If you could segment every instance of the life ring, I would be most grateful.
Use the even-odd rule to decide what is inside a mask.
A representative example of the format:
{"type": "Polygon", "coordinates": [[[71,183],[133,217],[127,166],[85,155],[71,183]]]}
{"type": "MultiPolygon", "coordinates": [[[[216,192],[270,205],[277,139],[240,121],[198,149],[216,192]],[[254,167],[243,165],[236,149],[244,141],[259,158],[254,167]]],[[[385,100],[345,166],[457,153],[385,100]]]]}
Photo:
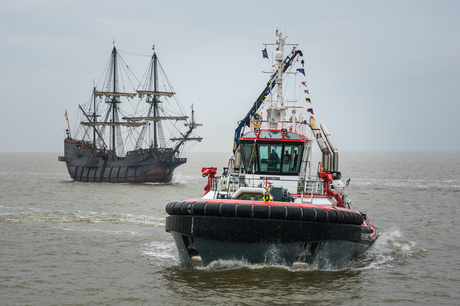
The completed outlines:
{"type": "Polygon", "coordinates": [[[255,120],[259,120],[260,118],[260,114],[259,113],[255,113],[253,117],[255,120]]]}

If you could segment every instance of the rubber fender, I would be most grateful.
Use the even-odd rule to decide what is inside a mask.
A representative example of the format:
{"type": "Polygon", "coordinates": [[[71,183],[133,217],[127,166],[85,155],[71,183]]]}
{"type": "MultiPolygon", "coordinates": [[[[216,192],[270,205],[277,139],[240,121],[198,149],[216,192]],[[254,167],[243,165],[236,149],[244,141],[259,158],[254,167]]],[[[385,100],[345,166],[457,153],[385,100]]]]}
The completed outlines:
{"type": "Polygon", "coordinates": [[[179,215],[177,214],[182,214],[181,211],[181,207],[184,202],[176,202],[174,205],[172,210],[174,214],[179,215]]]}
{"type": "Polygon", "coordinates": [[[192,207],[192,214],[195,215],[203,215],[205,214],[204,207],[206,203],[202,202],[195,202],[192,207]]]}
{"type": "Polygon", "coordinates": [[[181,207],[181,213],[185,215],[189,215],[193,213],[191,211],[192,207],[192,204],[193,206],[194,202],[184,202],[181,207]]]}
{"type": "Polygon", "coordinates": [[[353,212],[349,213],[351,214],[351,219],[349,223],[354,224],[360,224],[359,219],[359,215],[357,213],[353,212]]]}
{"type": "Polygon", "coordinates": [[[344,212],[340,210],[336,210],[336,211],[337,216],[336,223],[345,223],[344,220],[345,219],[344,212]]]}
{"type": "Polygon", "coordinates": [[[166,212],[170,215],[174,215],[173,214],[172,208],[176,202],[171,202],[167,204],[165,208],[166,212]]]}
{"type": "Polygon", "coordinates": [[[292,206],[286,206],[287,210],[287,219],[294,220],[301,220],[302,218],[302,213],[303,213],[300,207],[292,206]]]}
{"type": "Polygon", "coordinates": [[[327,210],[323,209],[316,209],[317,215],[317,217],[315,221],[320,222],[327,222],[328,220],[328,214],[327,210]]]}
{"type": "Polygon", "coordinates": [[[337,222],[338,217],[337,212],[336,210],[328,210],[329,218],[328,217],[328,222],[333,223],[337,222]]]}
{"type": "Polygon", "coordinates": [[[356,220],[355,218],[356,223],[353,224],[357,224],[359,225],[363,223],[363,218],[361,214],[359,213],[355,213],[356,217],[355,216],[356,220]]]}
{"type": "Polygon", "coordinates": [[[309,221],[315,221],[317,217],[317,214],[315,209],[310,207],[301,207],[301,208],[303,211],[302,220],[309,221]]]}
{"type": "Polygon", "coordinates": [[[270,208],[270,214],[269,218],[272,219],[285,219],[286,217],[286,211],[285,206],[272,205],[270,208]]]}
{"type": "Polygon", "coordinates": [[[222,203],[220,209],[220,214],[221,216],[230,217],[234,217],[236,216],[235,211],[236,204],[232,203],[222,203]]]}
{"type": "Polygon", "coordinates": [[[252,217],[252,205],[250,204],[240,204],[236,205],[236,215],[237,217],[250,218],[252,217]]]}
{"type": "Polygon", "coordinates": [[[344,215],[343,223],[350,223],[350,222],[352,218],[352,214],[350,212],[346,211],[342,211],[343,217],[344,215]]]}
{"type": "Polygon", "coordinates": [[[253,205],[252,210],[252,217],[255,218],[265,218],[263,219],[269,218],[270,214],[270,206],[266,205],[259,205],[255,204],[257,205],[253,205]]]}
{"type": "Polygon", "coordinates": [[[220,205],[222,203],[207,203],[204,208],[205,212],[206,215],[215,216],[219,216],[220,214],[220,209],[219,211],[220,205]]]}

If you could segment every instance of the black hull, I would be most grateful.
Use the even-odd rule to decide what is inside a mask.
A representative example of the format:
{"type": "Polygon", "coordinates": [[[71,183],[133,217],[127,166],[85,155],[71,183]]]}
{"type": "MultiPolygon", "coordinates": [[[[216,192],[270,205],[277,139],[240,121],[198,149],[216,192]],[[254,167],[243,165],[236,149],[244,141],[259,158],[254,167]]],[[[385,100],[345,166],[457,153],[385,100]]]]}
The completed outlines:
{"type": "Polygon", "coordinates": [[[360,212],[348,209],[299,204],[286,202],[260,202],[256,201],[203,199],[197,200],[192,199],[183,201],[169,203],[166,207],[167,216],[165,229],[172,234],[178,250],[181,263],[186,266],[199,264],[208,265],[214,261],[223,260],[241,260],[253,263],[265,263],[291,266],[295,263],[320,269],[342,269],[374,243],[378,236],[377,230],[368,224],[360,212]]]}
{"type": "Polygon", "coordinates": [[[65,162],[69,173],[72,179],[76,181],[89,182],[135,183],[158,182],[170,182],[175,168],[186,162],[186,158],[175,158],[172,153],[172,149],[147,149],[131,151],[123,158],[111,157],[110,151],[104,152],[79,146],[73,140],[65,139],[65,155],[58,160],[65,162]]]}
{"type": "Polygon", "coordinates": [[[320,269],[343,269],[370,246],[379,237],[377,232],[372,239],[364,238],[369,231],[368,227],[352,224],[342,224],[322,222],[244,218],[228,217],[219,217],[188,215],[173,215],[166,218],[166,231],[171,233],[175,241],[181,263],[186,266],[193,266],[192,260],[193,256],[199,256],[204,265],[208,265],[214,261],[221,260],[241,260],[253,263],[260,263],[275,264],[291,266],[295,263],[299,263],[320,269]]]}

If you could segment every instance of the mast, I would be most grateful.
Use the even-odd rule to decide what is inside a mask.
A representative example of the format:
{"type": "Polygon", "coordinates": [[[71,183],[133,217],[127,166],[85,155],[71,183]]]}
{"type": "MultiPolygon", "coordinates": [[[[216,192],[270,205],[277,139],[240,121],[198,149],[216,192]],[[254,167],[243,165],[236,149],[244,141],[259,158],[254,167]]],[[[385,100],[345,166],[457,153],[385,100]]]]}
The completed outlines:
{"type": "MultiPolygon", "coordinates": [[[[113,93],[116,93],[117,73],[116,68],[117,70],[117,59],[116,54],[117,54],[115,45],[112,52],[113,62],[113,93]]],[[[114,160],[116,155],[115,138],[115,125],[113,125],[112,128],[112,150],[113,154],[112,157],[114,160]]],[[[115,94],[112,98],[112,122],[115,123],[116,113],[116,108],[117,106],[115,94]]]]}
{"type": "MultiPolygon", "coordinates": [[[[154,52],[153,57],[154,78],[154,92],[157,92],[158,88],[157,89],[158,78],[157,63],[157,59],[156,52],[154,52]]],[[[154,95],[153,98],[154,113],[153,116],[156,117],[158,116],[158,105],[159,101],[157,95],[154,95]]],[[[157,121],[153,121],[154,127],[154,149],[158,148],[157,135],[157,121]]]]}
{"type": "MultiPolygon", "coordinates": [[[[93,87],[93,112],[91,118],[92,116],[92,122],[97,122],[97,117],[99,117],[99,115],[97,115],[96,108],[96,87],[93,87]]],[[[95,148],[96,146],[96,126],[94,126],[93,129],[93,144],[95,148]]]]}
{"type": "Polygon", "coordinates": [[[281,118],[281,112],[283,104],[283,97],[282,99],[283,91],[282,85],[283,79],[283,73],[284,47],[287,36],[283,36],[283,34],[277,30],[276,34],[278,37],[277,45],[278,45],[277,51],[275,54],[275,58],[277,65],[277,75],[275,79],[275,83],[277,88],[277,93],[276,104],[275,106],[272,100],[270,105],[267,110],[268,117],[267,119],[271,127],[276,127],[281,118]]]}

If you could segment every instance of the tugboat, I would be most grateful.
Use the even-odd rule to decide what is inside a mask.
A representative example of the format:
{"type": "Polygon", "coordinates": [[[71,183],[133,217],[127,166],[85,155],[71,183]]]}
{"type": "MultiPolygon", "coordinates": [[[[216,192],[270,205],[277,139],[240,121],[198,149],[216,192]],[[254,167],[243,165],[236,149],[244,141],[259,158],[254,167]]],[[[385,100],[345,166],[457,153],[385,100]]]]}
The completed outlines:
{"type": "MultiPolygon", "coordinates": [[[[202,174],[209,179],[202,199],[187,199],[167,204],[166,231],[171,233],[175,241],[181,263],[186,266],[208,265],[217,260],[240,260],[252,263],[262,263],[328,269],[343,269],[377,240],[379,231],[370,224],[367,214],[351,208],[351,201],[344,191],[350,182],[343,183],[338,166],[338,151],[322,118],[318,129],[315,118],[304,119],[303,103],[311,103],[305,81],[298,81],[303,98],[301,103],[287,96],[284,85],[288,76],[301,78],[305,75],[302,51],[295,45],[286,44],[286,36],[276,30],[277,44],[266,44],[263,55],[268,58],[266,46],[274,46],[275,68],[268,83],[250,110],[235,130],[233,153],[221,176],[216,176],[217,168],[209,167],[202,168],[202,174]],[[315,141],[318,145],[323,155],[317,167],[312,165],[312,146],[315,141]],[[292,50],[285,58],[283,49],[292,45],[292,50]],[[244,127],[250,127],[245,134],[244,127]],[[301,68],[295,68],[300,62],[301,68]]],[[[308,112],[313,114],[313,109],[309,107],[308,112]]]]}
{"type": "MultiPolygon", "coordinates": [[[[71,137],[70,127],[66,130],[67,136],[64,140],[64,156],[59,156],[58,160],[66,163],[69,174],[73,180],[87,182],[142,183],[153,182],[170,182],[175,168],[187,162],[185,157],[181,159],[180,155],[186,141],[201,141],[202,137],[193,136],[193,130],[201,125],[194,121],[193,104],[191,119],[185,115],[159,62],[156,52],[152,55],[146,74],[142,80],[132,92],[124,92],[119,86],[119,80],[126,82],[124,86],[132,82],[128,75],[124,79],[120,72],[127,71],[132,73],[132,79],[138,79],[123,60],[114,45],[106,74],[103,90],[93,89],[92,99],[84,106],[78,105],[82,115],[81,122],[77,131],[78,137],[71,137]],[[169,126],[168,130],[175,132],[167,143],[164,132],[163,123],[169,126]],[[185,122],[186,130],[182,132],[178,122],[185,122]],[[159,80],[165,80],[164,84],[160,84],[159,80]],[[137,104],[132,102],[138,98],[137,104]]],[[[67,111],[65,117],[68,123],[67,111]]]]}

